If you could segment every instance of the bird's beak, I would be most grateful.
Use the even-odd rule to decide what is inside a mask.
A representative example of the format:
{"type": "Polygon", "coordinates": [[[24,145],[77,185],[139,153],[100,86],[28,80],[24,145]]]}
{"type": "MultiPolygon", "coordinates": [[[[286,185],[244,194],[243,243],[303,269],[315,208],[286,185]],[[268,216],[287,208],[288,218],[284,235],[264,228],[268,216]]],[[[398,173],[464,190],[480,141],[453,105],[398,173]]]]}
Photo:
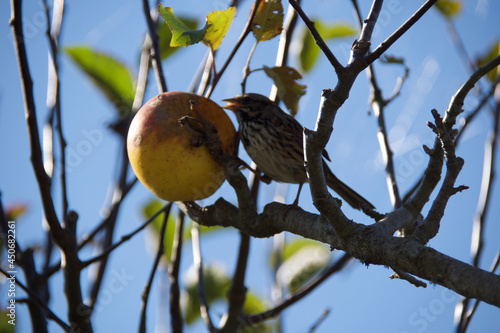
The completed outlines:
{"type": "Polygon", "coordinates": [[[235,99],[232,98],[228,99],[221,100],[223,101],[229,103],[223,106],[222,107],[222,108],[230,110],[234,112],[236,112],[241,106],[241,104],[235,99]]]}

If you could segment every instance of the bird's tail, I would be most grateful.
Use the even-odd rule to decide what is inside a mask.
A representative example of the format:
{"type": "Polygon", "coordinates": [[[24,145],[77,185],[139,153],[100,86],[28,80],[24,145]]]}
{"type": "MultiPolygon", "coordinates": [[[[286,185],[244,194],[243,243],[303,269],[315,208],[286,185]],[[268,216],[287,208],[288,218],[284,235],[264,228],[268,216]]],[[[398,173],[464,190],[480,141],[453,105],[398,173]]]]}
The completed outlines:
{"type": "Polygon", "coordinates": [[[371,209],[375,209],[375,207],[367,200],[347,185],[338,179],[326,165],[324,165],[325,176],[327,185],[333,190],[352,207],[356,209],[360,209],[362,205],[366,208],[371,209]]]}

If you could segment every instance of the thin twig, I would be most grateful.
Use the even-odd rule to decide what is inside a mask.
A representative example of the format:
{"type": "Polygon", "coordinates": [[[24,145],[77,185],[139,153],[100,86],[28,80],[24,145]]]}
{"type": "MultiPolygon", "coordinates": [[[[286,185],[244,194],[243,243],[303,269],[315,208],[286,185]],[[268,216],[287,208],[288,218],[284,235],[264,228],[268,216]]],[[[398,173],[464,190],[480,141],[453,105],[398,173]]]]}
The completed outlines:
{"type": "Polygon", "coordinates": [[[183,212],[179,210],[175,233],[172,248],[171,262],[170,263],[168,272],[170,281],[170,312],[172,332],[182,332],[183,324],[183,320],[181,311],[180,298],[179,275],[183,242],[183,235],[185,216],[183,212]]]}
{"type": "MultiPolygon", "coordinates": [[[[279,45],[276,58],[275,66],[278,67],[286,66],[288,62],[288,58],[290,46],[292,41],[292,37],[295,30],[298,19],[298,15],[293,6],[289,5],[287,13],[284,22],[282,31],[280,37],[279,41],[279,45]]],[[[270,99],[278,103],[279,103],[279,98],[277,94],[278,90],[276,85],[273,84],[269,98],[270,99]]],[[[300,0],[297,0],[298,4],[300,5],[300,0]]]]}
{"type": "Polygon", "coordinates": [[[398,279],[405,280],[412,284],[416,287],[421,287],[426,288],[427,284],[418,279],[411,275],[398,269],[394,269],[394,274],[390,276],[390,279],[398,279]]]}
{"type": "Polygon", "coordinates": [[[228,309],[227,314],[224,318],[224,322],[222,327],[221,332],[234,332],[239,324],[239,320],[245,300],[247,288],[245,286],[245,277],[248,259],[250,244],[250,237],[247,233],[240,232],[240,243],[235,271],[233,275],[228,293],[228,309]]]}
{"type": "Polygon", "coordinates": [[[146,332],[146,318],[147,306],[149,298],[149,295],[156,271],[159,263],[164,252],[164,245],[165,233],[169,217],[169,214],[172,203],[166,205],[163,220],[158,236],[159,236],[159,243],[158,248],[148,280],[144,288],[142,295],[142,301],[141,316],[139,332],[144,333],[146,332]]]}
{"type": "Polygon", "coordinates": [[[322,273],[318,275],[306,285],[283,301],[283,302],[271,309],[261,313],[247,316],[243,318],[245,325],[253,325],[276,316],[284,310],[306,296],[333,274],[343,269],[347,263],[349,263],[352,258],[350,254],[346,253],[334,263],[325,269],[322,273]]]}
{"type": "MultiPolygon", "coordinates": [[[[379,129],[378,130],[378,136],[381,152],[386,165],[386,180],[392,204],[394,208],[399,208],[402,204],[394,165],[393,152],[389,142],[387,128],[385,120],[385,107],[387,103],[384,99],[376,77],[373,64],[370,64],[367,69],[366,73],[370,82],[372,93],[371,104],[378,122],[379,129]]],[[[362,26],[363,22],[359,6],[358,5],[357,0],[352,0],[353,6],[355,10],[359,25],[362,26]]]]}
{"type": "MultiPolygon", "coordinates": [[[[246,25],[243,31],[230,54],[226,60],[226,61],[217,74],[213,76],[212,82],[207,91],[205,97],[209,98],[216,86],[220,78],[223,74],[232,60],[245,39],[252,30],[252,23],[255,16],[255,9],[250,14],[246,25]]],[[[256,0],[252,8],[257,8],[261,0],[256,0]]]]}
{"type": "Polygon", "coordinates": [[[20,73],[25,107],[25,114],[29,135],[31,155],[31,160],[39,188],[45,215],[49,226],[56,242],[60,245],[65,237],[64,229],[61,226],[56,213],[50,189],[51,185],[50,179],[45,172],[39,134],[35,104],[33,94],[33,84],[27,59],[22,24],[22,0],[11,0],[12,14],[10,22],[12,28],[20,73]]]}
{"type": "MultiPolygon", "coordinates": [[[[120,135],[121,149],[121,157],[119,161],[119,169],[118,178],[114,187],[112,201],[112,205],[116,202],[122,202],[123,192],[127,185],[127,176],[130,165],[128,158],[127,150],[126,135],[120,135]]],[[[108,261],[108,256],[111,251],[106,253],[106,250],[102,253],[106,255],[100,257],[98,268],[90,291],[90,309],[94,309],[98,296],[108,261]]],[[[117,205],[117,209],[110,211],[108,218],[108,222],[105,226],[104,237],[101,248],[106,249],[112,246],[115,228],[118,217],[119,209],[120,205],[117,205]]]]}
{"type": "Polygon", "coordinates": [[[136,184],[138,180],[135,176],[134,179],[128,183],[123,189],[120,198],[113,202],[108,210],[108,214],[101,223],[100,223],[89,233],[83,236],[79,243],[78,248],[80,250],[86,245],[93,240],[97,233],[107,226],[110,222],[111,217],[116,214],[126,196],[135,184],[136,184]]]}
{"type": "Polygon", "coordinates": [[[481,257],[484,243],[484,228],[488,210],[491,206],[491,197],[495,175],[495,164],[499,132],[500,114],[500,95],[497,102],[495,116],[493,122],[493,128],[490,134],[490,138],[486,145],[484,154],[483,171],[482,181],[481,182],[480,195],[473,223],[473,228],[471,250],[471,254],[473,258],[473,265],[479,267],[481,257]]]}
{"type": "Polygon", "coordinates": [[[209,331],[209,332],[213,332],[217,331],[210,317],[209,307],[207,299],[204,285],[203,268],[203,264],[201,255],[201,251],[199,231],[199,225],[193,222],[191,231],[192,239],[193,258],[194,266],[198,274],[198,296],[200,304],[200,309],[201,317],[209,331]]]}
{"type": "MultiPolygon", "coordinates": [[[[45,302],[44,302],[35,294],[20,281],[16,277],[15,284],[20,286],[28,295],[30,299],[34,301],[41,307],[42,307],[47,314],[47,318],[57,323],[65,332],[70,332],[72,328],[61,319],[49,308],[45,302]]],[[[1,268],[0,269],[1,273],[8,278],[11,278],[10,274],[9,274],[1,268]]]]}
{"type": "Polygon", "coordinates": [[[384,41],[370,53],[364,58],[367,65],[373,62],[377,59],[404,34],[432,7],[437,0],[428,0],[402,25],[392,34],[384,41]]]}
{"type": "Polygon", "coordinates": [[[51,22],[49,10],[46,0],[43,0],[47,22],[47,28],[46,33],[49,43],[50,54],[49,55],[49,65],[48,72],[51,79],[48,83],[47,94],[47,101],[49,108],[53,109],[56,116],[57,122],[56,128],[58,136],[60,155],[60,167],[62,211],[63,220],[66,220],[69,205],[67,191],[66,166],[66,148],[67,144],[63,133],[61,105],[58,57],[59,49],[59,35],[63,19],[64,5],[64,0],[60,1],[55,1],[53,11],[54,16],[51,22]],[[52,26],[49,25],[52,21],[52,26]]]}
{"type": "Polygon", "coordinates": [[[500,80],[497,80],[491,87],[487,93],[482,96],[477,106],[463,118],[462,125],[457,134],[455,140],[455,145],[458,145],[462,136],[467,128],[472,122],[482,109],[486,106],[488,101],[495,93],[496,85],[500,83],[500,80]]]}
{"type": "Polygon", "coordinates": [[[133,231],[128,234],[122,236],[120,240],[104,250],[101,254],[85,261],[82,261],[82,266],[83,268],[101,260],[109,255],[111,252],[124,243],[128,241],[134,236],[141,231],[152,222],[153,222],[155,218],[164,212],[168,213],[173,203],[168,203],[155,213],[147,220],[140,226],[133,231]]]}
{"type": "MultiPolygon", "coordinates": [[[[483,166],[483,172],[479,197],[475,216],[473,222],[473,229],[471,243],[471,254],[473,261],[472,266],[479,267],[481,257],[483,253],[485,224],[488,210],[491,205],[491,196],[495,171],[495,164],[500,118],[500,95],[496,100],[496,109],[493,124],[493,128],[490,134],[490,139],[485,148],[483,166]]],[[[464,298],[456,307],[460,312],[460,319],[456,327],[457,333],[465,332],[478,304],[478,300],[470,311],[469,304],[472,299],[464,298]]],[[[493,264],[493,271],[496,269],[495,264],[493,264]]]]}
{"type": "Polygon", "coordinates": [[[328,316],[330,313],[330,309],[326,309],[321,315],[319,319],[315,322],[311,328],[310,327],[309,333],[313,333],[319,326],[328,316]]]}
{"type": "Polygon", "coordinates": [[[308,28],[316,43],[320,48],[334,68],[339,76],[345,70],[344,66],[340,63],[333,53],[328,47],[324,41],[315,27],[313,22],[310,20],[297,1],[293,0],[289,0],[290,5],[292,5],[308,28]]]}
{"type": "Polygon", "coordinates": [[[153,67],[154,69],[158,87],[160,93],[163,93],[167,91],[167,86],[162,66],[158,35],[156,29],[157,12],[155,8],[154,15],[151,11],[150,6],[148,0],[142,0],[144,16],[145,16],[148,29],[148,33],[151,38],[152,46],[150,50],[151,54],[153,67]]]}

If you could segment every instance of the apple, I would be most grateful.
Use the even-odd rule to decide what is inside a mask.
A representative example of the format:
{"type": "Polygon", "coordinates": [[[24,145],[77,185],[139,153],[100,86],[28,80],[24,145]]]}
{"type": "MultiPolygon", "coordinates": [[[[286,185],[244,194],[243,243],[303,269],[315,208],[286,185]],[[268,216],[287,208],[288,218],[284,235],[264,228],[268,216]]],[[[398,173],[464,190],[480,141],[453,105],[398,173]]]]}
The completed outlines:
{"type": "Polygon", "coordinates": [[[209,99],[191,93],[171,91],[154,97],[141,107],[132,120],[127,137],[127,146],[128,156],[133,170],[142,184],[161,199],[168,201],[191,201],[203,199],[212,195],[223,183],[225,179],[222,166],[215,161],[200,139],[200,133],[187,125],[182,125],[179,121],[182,117],[187,116],[197,119],[203,118],[212,122],[216,127],[223,149],[229,153],[233,153],[236,145],[236,131],[230,119],[222,108],[209,99]]]}

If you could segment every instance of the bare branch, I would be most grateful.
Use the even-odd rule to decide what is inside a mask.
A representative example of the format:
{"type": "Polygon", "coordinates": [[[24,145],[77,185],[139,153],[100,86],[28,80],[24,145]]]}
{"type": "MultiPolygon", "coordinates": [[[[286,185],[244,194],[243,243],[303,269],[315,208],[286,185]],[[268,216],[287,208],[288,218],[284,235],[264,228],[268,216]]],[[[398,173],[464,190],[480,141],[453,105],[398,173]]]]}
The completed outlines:
{"type": "Polygon", "coordinates": [[[176,229],[172,249],[172,258],[169,267],[170,289],[170,306],[171,326],[173,332],[182,332],[183,321],[180,305],[179,271],[181,259],[183,240],[183,235],[185,216],[181,211],[179,211],[176,225],[176,229]]]}
{"type": "Polygon", "coordinates": [[[47,22],[47,29],[46,33],[49,43],[50,54],[49,55],[49,79],[47,91],[47,101],[48,107],[52,109],[56,116],[57,122],[57,130],[60,147],[60,164],[61,172],[60,176],[61,180],[62,212],[64,221],[68,212],[68,205],[66,171],[66,140],[63,133],[61,105],[60,94],[59,68],[58,63],[59,41],[59,35],[63,19],[64,5],[64,0],[55,2],[52,24],[50,27],[51,23],[49,9],[46,0],[43,0],[47,22]]]}
{"type": "Polygon", "coordinates": [[[235,270],[228,293],[228,310],[222,321],[222,327],[221,332],[234,332],[239,324],[239,319],[244,303],[247,289],[245,286],[245,277],[248,260],[250,241],[250,236],[240,231],[240,244],[237,261],[235,270]]]}
{"type": "MultiPolygon", "coordinates": [[[[377,117],[379,129],[378,132],[378,137],[382,155],[386,165],[387,184],[392,204],[394,208],[399,208],[402,204],[398,185],[396,179],[396,174],[394,165],[393,154],[389,141],[386,126],[384,110],[388,102],[383,98],[381,89],[378,84],[373,65],[371,63],[368,67],[366,72],[371,85],[371,105],[375,115],[377,117]]],[[[358,0],[352,0],[353,5],[357,14],[358,23],[361,27],[363,25],[362,18],[357,1],[358,0]]],[[[374,25],[370,26],[372,30],[374,25]]],[[[364,28],[368,31],[370,29],[364,28]]]]}
{"type": "MultiPolygon", "coordinates": [[[[470,298],[463,298],[462,301],[457,304],[455,308],[455,318],[459,313],[460,319],[456,327],[456,333],[464,333],[466,332],[471,320],[477,309],[479,304],[481,301],[477,299],[471,309],[468,308],[468,305],[471,300],[470,298]]],[[[500,265],[500,252],[497,252],[490,269],[490,273],[495,273],[497,269],[500,265]]]]}
{"type": "Polygon", "coordinates": [[[254,325],[264,321],[270,318],[276,317],[278,315],[284,310],[297,302],[314,290],[322,283],[335,273],[343,269],[351,260],[352,256],[346,253],[333,264],[330,266],[324,269],[322,273],[318,274],[315,278],[305,285],[299,290],[293,294],[286,297],[288,298],[273,308],[261,313],[247,316],[243,318],[245,325],[254,325]]]}
{"type": "Polygon", "coordinates": [[[206,326],[210,332],[215,332],[217,331],[211,320],[210,316],[209,307],[206,295],[204,283],[203,270],[203,264],[201,254],[201,250],[199,232],[199,226],[197,223],[193,223],[191,231],[192,239],[193,256],[194,266],[198,274],[198,297],[199,299],[201,316],[206,326]]]}
{"type": "MultiPolygon", "coordinates": [[[[47,314],[47,318],[55,322],[66,332],[70,332],[71,330],[70,326],[57,316],[41,299],[28,288],[20,281],[16,277],[16,285],[19,285],[28,295],[30,300],[32,300],[42,307],[47,314]]],[[[0,267],[0,272],[7,278],[11,278],[10,274],[9,274],[0,267]]]]}
{"type": "MultiPolygon", "coordinates": [[[[283,29],[280,36],[275,65],[277,67],[286,66],[288,62],[289,49],[292,41],[292,37],[296,27],[298,15],[293,6],[289,5],[288,9],[283,26],[283,29]]],[[[277,94],[277,88],[275,84],[272,85],[270,96],[269,94],[269,99],[278,103],[279,102],[279,98],[277,94]]],[[[300,0],[296,1],[300,6],[300,0]]]]}
{"type": "Polygon", "coordinates": [[[448,130],[456,123],[456,117],[462,112],[462,108],[464,104],[464,100],[470,91],[479,80],[489,72],[495,68],[500,65],[500,56],[497,56],[485,65],[478,68],[460,88],[457,92],[452,98],[450,103],[445,117],[443,121],[445,122],[448,130]]]}
{"type": "Polygon", "coordinates": [[[82,268],[86,267],[105,258],[113,251],[118,247],[124,243],[128,241],[137,234],[150,224],[156,217],[165,212],[167,216],[173,203],[168,203],[155,213],[147,220],[140,226],[133,231],[128,234],[122,236],[120,240],[112,245],[106,249],[99,255],[87,260],[82,262],[82,268]]]}
{"type": "Polygon", "coordinates": [[[390,276],[390,279],[400,279],[405,280],[412,284],[416,287],[421,287],[426,288],[427,284],[417,279],[411,275],[401,271],[402,270],[396,269],[394,274],[390,276]]]}
{"type": "MultiPolygon", "coordinates": [[[[333,248],[343,250],[366,263],[388,266],[433,282],[468,297],[477,298],[494,305],[500,306],[500,277],[447,256],[429,247],[406,238],[394,237],[378,230],[377,224],[366,226],[357,223],[346,241],[341,241],[330,223],[326,218],[319,215],[306,212],[299,208],[289,210],[287,205],[274,202],[266,205],[263,212],[253,220],[243,220],[239,218],[237,208],[220,198],[214,205],[206,207],[201,210],[194,205],[179,205],[190,217],[200,224],[210,226],[218,225],[235,227],[254,237],[267,237],[283,231],[287,231],[328,244],[333,248]]],[[[336,218],[344,219],[343,223],[354,223],[343,215],[336,218]]]]}
{"type": "Polygon", "coordinates": [[[290,5],[292,5],[308,28],[312,36],[316,43],[320,48],[334,68],[338,75],[342,75],[345,69],[344,67],[338,60],[326,44],[315,27],[313,22],[310,20],[297,1],[293,0],[289,0],[290,5]]]}
{"type": "Polygon", "coordinates": [[[369,54],[365,57],[365,61],[366,65],[373,63],[377,59],[393,44],[421,18],[434,4],[438,0],[428,0],[402,25],[392,34],[369,54]]]}
{"type": "Polygon", "coordinates": [[[50,180],[44,169],[42,152],[40,142],[35,104],[33,94],[33,84],[27,59],[22,24],[22,0],[11,0],[12,14],[10,22],[12,28],[20,73],[25,107],[25,113],[29,135],[31,154],[31,160],[39,188],[45,215],[55,240],[59,245],[64,242],[65,234],[57,216],[50,191],[50,180]]]}
{"type": "Polygon", "coordinates": [[[167,85],[164,77],[162,65],[161,61],[161,57],[159,45],[159,40],[156,28],[157,17],[158,13],[157,14],[156,8],[152,13],[148,0],[142,0],[144,16],[145,16],[148,29],[148,33],[151,39],[152,45],[150,49],[152,60],[153,67],[154,69],[158,87],[160,94],[167,91],[167,85]]]}
{"type": "MultiPolygon", "coordinates": [[[[222,67],[214,76],[211,84],[206,92],[205,97],[210,97],[221,76],[223,75],[229,64],[240,47],[245,39],[251,31],[252,23],[255,16],[255,11],[252,11],[249,16],[249,18],[243,31],[230,54],[226,60],[226,61],[222,67]]],[[[256,0],[253,8],[257,8],[261,0],[256,0]]]]}
{"type": "MultiPolygon", "coordinates": [[[[166,209],[164,215],[162,224],[160,230],[158,234],[159,239],[158,244],[158,248],[152,267],[148,280],[144,288],[142,295],[142,301],[141,316],[139,332],[142,333],[146,333],[146,312],[151,288],[158,265],[164,252],[164,245],[165,233],[167,225],[169,218],[169,214],[172,203],[168,204],[168,212],[166,209]]],[[[179,331],[174,330],[175,333],[179,331]]]]}

